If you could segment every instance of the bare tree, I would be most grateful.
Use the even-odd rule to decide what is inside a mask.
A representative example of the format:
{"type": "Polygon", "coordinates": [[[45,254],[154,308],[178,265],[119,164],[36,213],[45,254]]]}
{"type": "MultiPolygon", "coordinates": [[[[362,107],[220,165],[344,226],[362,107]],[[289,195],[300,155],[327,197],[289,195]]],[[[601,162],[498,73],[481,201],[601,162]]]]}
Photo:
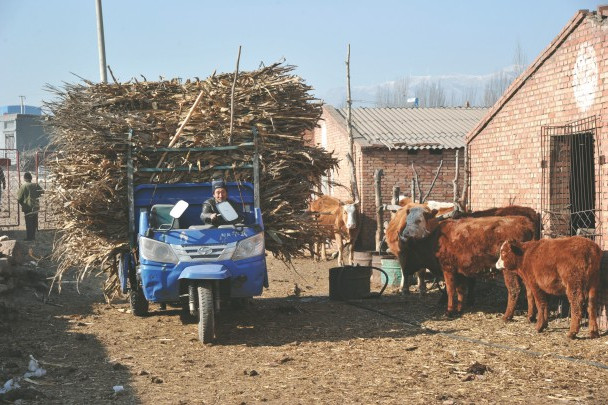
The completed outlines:
{"type": "Polygon", "coordinates": [[[403,77],[391,83],[383,84],[377,87],[376,94],[376,105],[379,107],[403,107],[407,105],[407,101],[410,81],[409,77],[403,77]]]}
{"type": "Polygon", "coordinates": [[[521,75],[527,67],[528,64],[527,57],[523,49],[519,40],[518,39],[515,49],[514,53],[513,62],[514,63],[516,76],[521,75]]]}
{"type": "Polygon", "coordinates": [[[402,107],[407,105],[407,102],[410,84],[410,77],[405,77],[395,81],[393,98],[393,102],[394,106],[398,106],[402,107]]]}
{"type": "Polygon", "coordinates": [[[477,105],[478,101],[477,102],[479,88],[477,87],[470,86],[470,87],[465,88],[460,102],[459,105],[463,106],[467,105],[467,103],[471,106],[477,105]]]}
{"type": "Polygon", "coordinates": [[[376,106],[382,108],[391,106],[391,88],[390,84],[380,84],[376,89],[376,106]]]}
{"type": "Polygon", "coordinates": [[[483,102],[484,106],[489,107],[495,104],[497,100],[501,97],[504,92],[508,87],[512,80],[504,71],[500,71],[492,76],[492,78],[486,83],[484,91],[483,102]]]}
{"type": "Polygon", "coordinates": [[[442,107],[446,105],[446,96],[444,88],[442,86],[440,81],[435,81],[425,80],[416,88],[415,95],[418,99],[419,97],[421,107],[442,107]]]}

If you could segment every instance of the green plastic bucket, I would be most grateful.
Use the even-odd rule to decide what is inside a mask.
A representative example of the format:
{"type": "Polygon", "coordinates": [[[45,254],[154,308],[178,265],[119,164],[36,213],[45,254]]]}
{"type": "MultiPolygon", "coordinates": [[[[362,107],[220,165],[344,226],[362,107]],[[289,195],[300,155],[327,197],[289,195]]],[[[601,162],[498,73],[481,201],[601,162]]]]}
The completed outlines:
{"type": "MultiPolygon", "coordinates": [[[[381,268],[387,273],[388,277],[388,285],[395,286],[400,286],[402,277],[401,269],[398,259],[381,259],[381,268]]],[[[380,272],[380,278],[383,284],[386,280],[386,276],[380,272]]]]}

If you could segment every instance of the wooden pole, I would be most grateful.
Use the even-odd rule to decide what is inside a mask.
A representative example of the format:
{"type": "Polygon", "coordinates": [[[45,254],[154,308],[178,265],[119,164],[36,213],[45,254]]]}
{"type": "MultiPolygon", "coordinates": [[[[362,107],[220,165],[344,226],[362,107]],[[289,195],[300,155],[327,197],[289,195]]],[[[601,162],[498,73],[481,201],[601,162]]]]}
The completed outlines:
{"type": "Polygon", "coordinates": [[[458,211],[460,211],[459,203],[458,188],[459,166],[459,151],[457,148],[455,155],[455,176],[453,180],[453,195],[454,209],[458,211]]]}
{"type": "MultiPolygon", "coordinates": [[[[172,138],[168,146],[169,148],[174,146],[178,139],[181,135],[185,126],[189,121],[192,115],[192,114],[196,107],[200,102],[204,93],[202,89],[198,96],[188,113],[184,120],[176,132],[176,133],[172,138]]],[[[156,166],[158,169],[162,163],[167,156],[167,152],[164,152],[156,166]]],[[[155,175],[152,175],[150,180],[151,182],[155,175]]]]}
{"type": "Polygon", "coordinates": [[[374,174],[375,186],[375,194],[376,216],[376,222],[377,226],[376,233],[376,246],[375,250],[380,252],[380,247],[384,232],[383,227],[383,209],[382,205],[381,184],[381,178],[383,175],[383,169],[376,169],[374,174]]]}
{"type": "Polygon", "coordinates": [[[236,67],[233,80],[231,91],[231,99],[230,122],[229,145],[232,145],[233,139],[233,133],[234,111],[234,98],[235,90],[239,69],[239,65],[241,53],[241,46],[239,46],[236,67]]]}
{"type": "MultiPolygon", "coordinates": [[[[421,186],[419,180],[418,174],[413,163],[412,164],[412,169],[414,173],[414,182],[416,187],[417,187],[420,198],[419,203],[422,203],[422,196],[423,198],[421,186]]],[[[414,198],[412,202],[416,202],[414,198]]]]}
{"type": "Polygon", "coordinates": [[[349,151],[347,155],[347,161],[350,171],[350,177],[351,195],[354,202],[359,202],[359,197],[354,159],[354,143],[352,129],[352,123],[351,114],[352,104],[350,84],[350,45],[349,43],[346,62],[347,82],[347,129],[349,140],[349,151]]]}
{"type": "Polygon", "coordinates": [[[421,203],[424,203],[430,194],[434,186],[439,174],[442,167],[443,161],[444,160],[441,160],[434,178],[429,188],[429,189],[425,195],[421,200],[421,203]]]}
{"type": "Polygon", "coordinates": [[[393,188],[393,192],[392,197],[391,204],[396,205],[400,204],[399,203],[400,188],[398,186],[394,186],[393,188]]]}
{"type": "Polygon", "coordinates": [[[411,180],[411,196],[412,202],[416,202],[416,193],[415,184],[415,180],[413,177],[411,180]]]}
{"type": "Polygon", "coordinates": [[[465,211],[467,210],[468,200],[468,190],[469,178],[468,155],[468,145],[466,145],[464,151],[464,163],[463,167],[464,173],[463,185],[462,192],[460,198],[460,204],[461,208],[465,211]]]}

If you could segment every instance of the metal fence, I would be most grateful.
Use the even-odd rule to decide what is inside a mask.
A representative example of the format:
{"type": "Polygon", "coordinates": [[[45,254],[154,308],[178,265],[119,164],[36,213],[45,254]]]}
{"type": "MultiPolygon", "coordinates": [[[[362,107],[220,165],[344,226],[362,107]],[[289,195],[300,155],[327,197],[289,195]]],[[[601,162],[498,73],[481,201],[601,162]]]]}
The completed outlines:
{"type": "Polygon", "coordinates": [[[542,167],[541,209],[544,236],[554,237],[580,235],[588,237],[601,245],[602,234],[599,199],[601,194],[600,147],[595,116],[560,126],[544,126],[541,131],[542,167]]]}
{"type": "MultiPolygon", "coordinates": [[[[23,153],[15,149],[0,149],[0,168],[5,179],[4,188],[0,183],[0,229],[11,229],[24,227],[24,220],[17,198],[19,188],[23,182],[23,174],[27,171],[31,172],[34,181],[39,183],[44,190],[50,189],[53,185],[45,165],[45,161],[51,156],[50,152],[36,152],[31,154],[24,160],[23,153]]],[[[44,194],[40,197],[39,229],[56,229],[56,219],[53,213],[57,211],[49,206],[48,200],[44,194]]]]}

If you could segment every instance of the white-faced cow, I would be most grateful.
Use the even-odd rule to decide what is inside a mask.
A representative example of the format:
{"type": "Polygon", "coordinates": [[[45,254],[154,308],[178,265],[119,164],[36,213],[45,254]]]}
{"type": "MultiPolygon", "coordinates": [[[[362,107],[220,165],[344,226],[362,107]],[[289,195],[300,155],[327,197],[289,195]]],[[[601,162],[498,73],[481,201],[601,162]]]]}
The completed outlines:
{"type": "MultiPolygon", "coordinates": [[[[500,249],[500,257],[496,264],[497,268],[507,271],[515,271],[523,280],[527,290],[531,291],[534,296],[538,313],[536,329],[539,333],[548,326],[548,307],[546,293],[554,295],[567,295],[572,312],[570,327],[567,337],[573,340],[579,330],[583,307],[586,299],[589,318],[589,334],[591,338],[599,338],[596,314],[596,301],[600,286],[600,264],[602,253],[601,248],[591,240],[578,236],[553,239],[545,239],[522,243],[515,240],[509,240],[503,243],[500,249]]],[[[529,307],[529,321],[531,316],[529,307]]]]}
{"type": "MultiPolygon", "coordinates": [[[[434,211],[428,209],[428,205],[411,202],[411,199],[401,199],[400,204],[403,208],[399,209],[391,219],[386,230],[385,238],[388,249],[391,253],[399,258],[400,250],[399,236],[406,224],[407,215],[412,208],[419,207],[431,213],[434,211]],[[402,201],[410,201],[406,203],[402,205],[402,201]]],[[[421,294],[426,291],[426,283],[424,279],[424,270],[420,270],[416,274],[418,282],[418,288],[421,294]]],[[[406,281],[406,277],[402,267],[402,273],[400,289],[403,294],[408,293],[408,287],[406,281]]]]}
{"type": "MultiPolygon", "coordinates": [[[[359,212],[357,208],[357,202],[350,202],[346,203],[342,202],[336,198],[324,195],[315,200],[310,203],[310,210],[315,216],[318,224],[326,230],[326,237],[335,239],[336,245],[338,252],[338,261],[340,266],[344,266],[343,250],[346,246],[350,246],[349,252],[350,264],[353,264],[354,247],[359,231],[359,212]]],[[[326,260],[325,244],[321,242],[321,259],[326,260]]],[[[315,248],[315,255],[318,250],[315,248]]]]}
{"type": "MultiPolygon", "coordinates": [[[[435,274],[442,274],[446,284],[447,296],[447,315],[451,316],[461,311],[466,291],[465,280],[469,277],[477,277],[487,274],[487,269],[494,267],[504,235],[510,235],[506,238],[525,241],[533,239],[535,231],[533,222],[526,217],[518,216],[467,218],[456,220],[450,219],[439,222],[432,214],[420,207],[415,207],[410,210],[400,238],[400,263],[406,275],[411,274],[421,268],[427,268],[435,274]]],[[[502,271],[508,292],[508,304],[503,319],[507,320],[512,318],[520,289],[520,283],[514,271],[502,271]]]]}

